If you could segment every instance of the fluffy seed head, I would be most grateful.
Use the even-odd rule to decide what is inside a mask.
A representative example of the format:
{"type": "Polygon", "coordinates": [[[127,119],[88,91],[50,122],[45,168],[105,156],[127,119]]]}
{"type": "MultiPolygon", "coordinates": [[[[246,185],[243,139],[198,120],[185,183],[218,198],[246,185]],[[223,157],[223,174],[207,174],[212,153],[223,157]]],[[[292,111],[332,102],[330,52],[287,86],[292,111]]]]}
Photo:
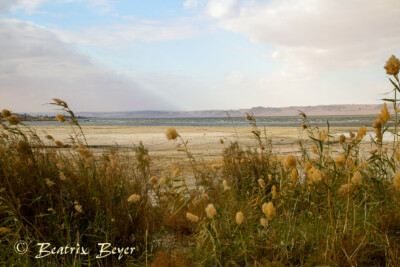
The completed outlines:
{"type": "Polygon", "coordinates": [[[274,200],[276,198],[277,194],[276,186],[274,184],[271,189],[272,197],[274,200]]]}
{"type": "Polygon", "coordinates": [[[265,187],[265,183],[263,179],[258,179],[258,183],[261,188],[264,188],[265,187]]]}
{"type": "Polygon", "coordinates": [[[345,135],[343,134],[341,134],[339,138],[339,142],[341,143],[345,143],[346,139],[345,135]]]}
{"type": "Polygon", "coordinates": [[[7,117],[11,116],[11,112],[7,109],[3,109],[1,113],[1,114],[3,118],[7,118],[7,117]]]}
{"type": "Polygon", "coordinates": [[[217,212],[213,204],[208,204],[208,205],[205,210],[206,214],[208,218],[213,218],[217,213],[217,212]]]}
{"type": "Polygon", "coordinates": [[[80,205],[77,201],[73,202],[75,203],[74,206],[75,210],[79,213],[82,213],[83,212],[82,205],[80,205]]]}
{"type": "Polygon", "coordinates": [[[355,185],[361,185],[362,181],[362,176],[360,172],[358,171],[356,171],[353,176],[351,180],[351,183],[355,185]]]}
{"type": "Polygon", "coordinates": [[[276,211],[272,202],[267,202],[269,203],[264,203],[262,206],[262,210],[264,214],[265,214],[268,219],[272,219],[270,218],[276,216],[276,211]]]}
{"type": "Polygon", "coordinates": [[[154,184],[157,184],[158,182],[158,180],[156,176],[152,176],[154,177],[151,177],[149,181],[154,184]]]}
{"type": "Polygon", "coordinates": [[[59,179],[63,181],[67,180],[66,179],[66,178],[63,172],[60,172],[59,175],[59,179]]]}
{"type": "Polygon", "coordinates": [[[346,161],[345,154],[341,154],[341,156],[337,157],[335,160],[336,165],[339,167],[343,167],[345,165],[346,161]]]}
{"type": "Polygon", "coordinates": [[[352,184],[344,184],[339,188],[338,193],[341,197],[346,197],[350,194],[352,193],[353,189],[353,188],[352,184]]]}
{"type": "Polygon", "coordinates": [[[288,170],[292,168],[295,168],[296,166],[296,161],[295,157],[291,154],[287,156],[285,162],[285,168],[288,170]]]}
{"type": "Polygon", "coordinates": [[[158,184],[166,184],[167,180],[167,178],[165,177],[161,177],[158,182],[160,183],[158,184]]]}
{"type": "Polygon", "coordinates": [[[325,176],[325,174],[320,170],[318,169],[314,169],[316,170],[312,173],[311,178],[311,182],[313,183],[317,183],[322,181],[325,176]]]}
{"type": "Polygon", "coordinates": [[[327,135],[327,134],[326,130],[322,130],[322,131],[318,133],[318,136],[321,141],[324,141],[326,139],[327,135]]]}
{"type": "Polygon", "coordinates": [[[314,146],[312,146],[312,151],[314,154],[318,154],[318,151],[316,147],[314,146]]]}
{"type": "Polygon", "coordinates": [[[198,222],[199,221],[199,217],[189,212],[186,213],[186,218],[190,221],[194,223],[198,222]]]}
{"type": "Polygon", "coordinates": [[[52,187],[55,183],[48,178],[45,178],[44,180],[47,186],[52,187]]]}
{"type": "Polygon", "coordinates": [[[360,127],[357,133],[356,139],[361,140],[362,140],[365,135],[366,135],[367,131],[366,127],[365,126],[361,126],[363,127],[360,127]]]}
{"type": "Polygon", "coordinates": [[[268,223],[267,219],[263,218],[260,219],[260,223],[265,229],[268,225],[268,223]]]}
{"type": "Polygon", "coordinates": [[[394,76],[398,74],[400,69],[400,60],[393,55],[387,60],[387,61],[384,67],[388,75],[394,75],[394,76]]]}
{"type": "Polygon", "coordinates": [[[133,203],[135,203],[141,199],[140,195],[134,194],[133,193],[130,197],[129,195],[128,202],[133,203]]]}
{"type": "Polygon", "coordinates": [[[56,118],[57,118],[59,122],[63,122],[67,121],[67,120],[64,115],[58,114],[56,114],[56,118]]]}
{"type": "Polygon", "coordinates": [[[244,214],[240,211],[236,213],[236,215],[235,219],[237,224],[240,225],[243,223],[244,219],[244,214]]]}
{"type": "Polygon", "coordinates": [[[64,145],[61,141],[57,140],[54,141],[54,142],[56,146],[61,147],[65,146],[64,145]]]}
{"type": "Polygon", "coordinates": [[[168,128],[166,132],[166,136],[168,140],[175,140],[179,135],[175,128],[169,127],[171,128],[168,128]]]}
{"type": "Polygon", "coordinates": [[[385,102],[381,111],[381,112],[383,119],[384,123],[385,123],[390,120],[390,114],[387,108],[386,102],[385,102]]]}
{"type": "Polygon", "coordinates": [[[15,115],[10,115],[12,116],[9,116],[5,119],[12,125],[16,125],[20,123],[20,119],[15,115]]]}

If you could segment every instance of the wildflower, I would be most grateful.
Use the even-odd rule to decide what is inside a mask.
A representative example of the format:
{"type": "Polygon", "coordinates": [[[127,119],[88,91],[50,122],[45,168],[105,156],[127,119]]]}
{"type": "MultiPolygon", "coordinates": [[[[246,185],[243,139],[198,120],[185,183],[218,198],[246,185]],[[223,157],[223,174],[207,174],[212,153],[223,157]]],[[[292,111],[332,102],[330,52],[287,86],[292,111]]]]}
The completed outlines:
{"type": "Polygon", "coordinates": [[[186,213],[186,218],[190,221],[194,223],[198,222],[199,221],[199,217],[189,212],[186,213]]]}
{"type": "Polygon", "coordinates": [[[314,146],[312,146],[312,151],[314,154],[318,154],[317,148],[314,146]]]}
{"type": "Polygon", "coordinates": [[[386,73],[389,75],[391,75],[395,76],[399,73],[400,67],[400,60],[393,55],[387,60],[387,61],[384,67],[386,69],[386,73]]]}
{"type": "Polygon", "coordinates": [[[179,136],[178,132],[173,128],[171,127],[167,129],[166,136],[168,140],[174,140],[179,136]]]}
{"type": "Polygon", "coordinates": [[[400,190],[400,171],[396,171],[395,175],[393,179],[393,183],[394,187],[398,190],[400,190]]]}
{"type": "Polygon", "coordinates": [[[339,188],[338,193],[340,196],[345,197],[352,193],[353,187],[352,189],[352,184],[344,184],[339,188]]]}
{"type": "Polygon", "coordinates": [[[7,117],[11,116],[11,112],[9,110],[5,109],[3,109],[1,113],[1,114],[3,118],[7,118],[7,117]]]}
{"type": "Polygon", "coordinates": [[[291,154],[287,156],[285,162],[285,168],[288,170],[292,168],[295,168],[296,166],[296,161],[295,157],[291,154]]]}
{"type": "Polygon", "coordinates": [[[263,218],[260,219],[260,223],[265,229],[268,225],[268,223],[267,219],[263,218]]]}
{"type": "Polygon", "coordinates": [[[265,187],[265,183],[263,179],[258,179],[258,183],[261,188],[264,188],[265,187]]]}
{"type": "Polygon", "coordinates": [[[217,212],[213,204],[208,204],[208,205],[205,210],[206,214],[208,218],[213,218],[216,214],[217,212]]]}
{"type": "Polygon", "coordinates": [[[269,219],[271,219],[271,217],[276,216],[276,211],[272,202],[267,202],[269,203],[264,203],[262,206],[262,211],[266,216],[269,219]]]}
{"type": "Polygon", "coordinates": [[[360,172],[358,171],[356,171],[353,176],[351,180],[351,183],[355,185],[361,185],[362,181],[362,176],[360,172]]]}
{"type": "Polygon", "coordinates": [[[224,191],[230,190],[230,186],[229,188],[228,183],[226,180],[223,180],[223,183],[224,191]]]}
{"type": "Polygon", "coordinates": [[[343,134],[341,134],[339,138],[339,142],[341,143],[345,143],[346,139],[345,135],[343,134]]]}
{"type": "Polygon", "coordinates": [[[154,184],[157,184],[158,182],[158,180],[156,176],[154,176],[150,178],[150,182],[154,184]]]}
{"type": "Polygon", "coordinates": [[[341,154],[341,156],[335,159],[335,162],[338,167],[343,167],[345,165],[346,161],[345,155],[343,154],[341,154]]]}
{"type": "Polygon", "coordinates": [[[60,172],[59,175],[59,179],[63,181],[67,180],[66,179],[66,178],[63,172],[60,172]]]}
{"type": "Polygon", "coordinates": [[[296,169],[293,169],[291,175],[291,179],[293,183],[296,183],[298,180],[298,174],[296,169]]]}
{"type": "Polygon", "coordinates": [[[55,183],[48,178],[45,178],[44,180],[47,186],[52,187],[55,183]]]}
{"type": "Polygon", "coordinates": [[[64,115],[58,114],[56,114],[56,118],[57,118],[59,122],[63,122],[67,121],[67,120],[64,115]]]}
{"type": "Polygon", "coordinates": [[[64,145],[61,141],[57,140],[54,141],[54,142],[56,146],[61,147],[65,146],[64,145]]]}
{"type": "Polygon", "coordinates": [[[137,202],[141,199],[140,195],[134,194],[133,193],[130,197],[129,195],[128,202],[132,203],[136,203],[137,202]]]}
{"type": "Polygon", "coordinates": [[[273,199],[276,198],[277,193],[276,188],[276,187],[274,184],[271,189],[272,197],[273,199]]]}
{"type": "Polygon", "coordinates": [[[242,212],[240,211],[236,213],[236,217],[235,220],[236,218],[236,222],[239,226],[240,225],[242,224],[244,220],[244,216],[242,212]]]}
{"type": "Polygon", "coordinates": [[[10,115],[12,116],[9,116],[5,119],[12,125],[16,125],[20,123],[20,119],[15,115],[10,115]]]}

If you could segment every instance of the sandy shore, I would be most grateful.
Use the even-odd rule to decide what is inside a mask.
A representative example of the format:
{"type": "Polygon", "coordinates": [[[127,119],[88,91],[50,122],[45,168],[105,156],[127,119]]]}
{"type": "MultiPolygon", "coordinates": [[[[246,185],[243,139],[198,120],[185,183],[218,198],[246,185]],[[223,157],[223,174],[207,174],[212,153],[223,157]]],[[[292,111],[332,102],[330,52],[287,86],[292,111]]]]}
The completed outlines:
{"type": "MultiPolygon", "coordinates": [[[[153,160],[162,165],[166,165],[187,159],[185,153],[177,150],[182,149],[182,142],[179,140],[167,140],[165,134],[167,127],[154,126],[142,127],[134,127],[130,126],[122,127],[109,127],[103,126],[99,127],[89,126],[85,126],[83,130],[89,144],[95,152],[100,153],[109,148],[117,144],[121,149],[133,152],[135,146],[141,141],[149,150],[153,160]]],[[[175,127],[184,140],[188,142],[188,146],[193,155],[197,158],[206,161],[216,161],[220,160],[224,148],[236,140],[245,146],[255,146],[256,142],[252,135],[250,127],[242,127],[238,128],[226,127],[175,127]],[[222,138],[224,144],[219,143],[222,138]]],[[[303,132],[300,127],[269,127],[265,129],[267,137],[271,140],[273,147],[273,151],[281,155],[285,155],[289,153],[301,153],[298,144],[298,139],[303,135],[304,140],[308,140],[307,135],[303,132]]],[[[37,132],[39,136],[43,137],[48,134],[52,135],[56,140],[60,140],[66,144],[70,143],[69,137],[73,132],[71,126],[37,126],[33,127],[37,132]]],[[[351,130],[357,132],[357,128],[339,127],[329,129],[333,135],[351,130]]],[[[264,135],[264,129],[260,129],[263,135],[264,135]]]]}

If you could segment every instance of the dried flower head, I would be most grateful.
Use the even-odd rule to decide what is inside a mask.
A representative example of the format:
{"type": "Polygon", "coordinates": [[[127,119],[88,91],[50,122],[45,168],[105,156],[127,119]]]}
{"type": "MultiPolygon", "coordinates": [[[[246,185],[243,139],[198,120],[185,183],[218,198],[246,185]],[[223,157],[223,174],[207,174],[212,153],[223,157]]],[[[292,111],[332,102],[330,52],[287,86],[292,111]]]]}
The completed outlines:
{"type": "MultiPolygon", "coordinates": [[[[81,143],[80,142],[76,151],[83,157],[85,158],[89,158],[93,156],[93,153],[88,149],[81,143]]],[[[115,163],[113,164],[116,164],[116,160],[115,158],[115,163]]],[[[111,159],[110,161],[112,162],[111,159]]]]}
{"type": "Polygon", "coordinates": [[[356,171],[353,176],[351,180],[351,183],[355,185],[361,185],[362,181],[362,176],[360,172],[358,171],[356,171]]]}
{"type": "Polygon", "coordinates": [[[384,67],[388,75],[394,75],[394,76],[398,74],[400,69],[400,60],[393,55],[387,60],[387,61],[384,67]]]}
{"type": "Polygon", "coordinates": [[[64,145],[61,141],[57,140],[54,141],[54,142],[56,146],[61,147],[65,146],[64,145]]]}
{"type": "Polygon", "coordinates": [[[12,116],[9,116],[5,119],[12,125],[16,125],[20,123],[21,122],[19,118],[15,115],[10,115],[12,116]]]}
{"type": "Polygon", "coordinates": [[[217,213],[217,212],[213,204],[208,204],[208,205],[205,210],[206,214],[208,218],[213,218],[217,213]]]}
{"type": "Polygon", "coordinates": [[[224,144],[224,140],[222,139],[218,140],[220,141],[220,144],[224,144]]]}
{"type": "Polygon", "coordinates": [[[223,180],[222,184],[223,182],[224,191],[230,190],[230,186],[228,184],[227,180],[223,180]]]}
{"type": "Polygon", "coordinates": [[[66,177],[63,172],[60,172],[59,175],[59,179],[63,181],[67,180],[66,179],[66,177]]]}
{"type": "Polygon", "coordinates": [[[311,163],[307,161],[305,164],[305,170],[308,171],[312,168],[312,164],[311,163]]]}
{"type": "Polygon", "coordinates": [[[207,193],[203,193],[201,196],[202,199],[205,200],[209,200],[209,195],[207,193]]]}
{"type": "Polygon", "coordinates": [[[130,197],[129,195],[128,202],[132,203],[136,203],[137,202],[141,199],[140,195],[134,194],[133,193],[130,197]]]}
{"type": "Polygon", "coordinates": [[[165,177],[161,177],[158,182],[159,182],[160,185],[165,184],[166,184],[167,180],[167,178],[165,177]]]}
{"type": "Polygon", "coordinates": [[[52,187],[55,183],[48,178],[45,178],[44,180],[47,186],[52,187]]]}
{"type": "Polygon", "coordinates": [[[340,156],[335,159],[335,162],[338,167],[343,167],[345,165],[346,161],[345,154],[341,154],[340,156]]]}
{"type": "Polygon", "coordinates": [[[76,201],[74,202],[74,206],[75,210],[79,213],[82,213],[83,212],[82,205],[81,205],[76,201]]]}
{"type": "Polygon", "coordinates": [[[66,117],[65,116],[60,114],[56,114],[56,118],[57,118],[59,122],[63,122],[67,121],[66,117]]]}
{"type": "Polygon", "coordinates": [[[268,221],[266,220],[268,219],[262,218],[260,220],[261,227],[262,225],[265,229],[268,225],[268,221]]]}
{"type": "Polygon", "coordinates": [[[383,122],[385,123],[389,121],[390,119],[390,114],[387,108],[386,101],[383,105],[383,108],[381,110],[381,114],[383,118],[383,122]]]}
{"type": "Polygon", "coordinates": [[[366,134],[367,132],[367,130],[365,126],[361,126],[363,127],[360,127],[357,133],[356,139],[358,140],[362,140],[366,134]]]}
{"type": "Polygon", "coordinates": [[[262,179],[258,179],[258,183],[261,188],[265,188],[265,181],[262,179]]]}
{"type": "Polygon", "coordinates": [[[339,138],[339,142],[341,143],[345,143],[346,139],[345,135],[343,134],[341,134],[339,138]]]}
{"type": "Polygon", "coordinates": [[[254,117],[248,114],[247,113],[246,119],[250,121],[255,119],[254,118],[254,117]]]}
{"type": "Polygon", "coordinates": [[[190,221],[194,223],[198,222],[199,221],[199,217],[189,212],[186,213],[186,218],[190,221]]]}
{"type": "Polygon", "coordinates": [[[318,154],[318,151],[316,147],[314,146],[313,145],[311,149],[314,154],[318,154]]]}
{"type": "Polygon", "coordinates": [[[306,124],[304,123],[302,123],[302,127],[303,129],[307,129],[308,128],[306,124]]]}
{"type": "Polygon", "coordinates": [[[272,219],[270,218],[276,216],[276,211],[272,202],[267,202],[269,203],[264,203],[262,206],[262,211],[266,216],[268,219],[272,219]]]}
{"type": "Polygon", "coordinates": [[[235,219],[237,224],[240,225],[243,223],[244,219],[244,214],[240,211],[236,213],[236,215],[235,219]]]}
{"type": "Polygon", "coordinates": [[[394,187],[398,190],[400,190],[400,171],[396,171],[395,175],[393,179],[393,183],[394,187]]]}
{"type": "Polygon", "coordinates": [[[276,187],[274,184],[271,189],[272,198],[275,199],[277,195],[277,192],[276,187]]]}
{"type": "Polygon", "coordinates": [[[327,134],[326,130],[323,130],[318,133],[319,140],[323,141],[327,138],[327,134]]]}
{"type": "Polygon", "coordinates": [[[317,183],[322,181],[325,177],[325,175],[321,170],[317,169],[315,169],[312,173],[311,178],[310,176],[310,181],[313,183],[317,183]]]}
{"type": "Polygon", "coordinates": [[[291,175],[291,179],[293,183],[296,183],[298,180],[298,173],[296,169],[293,169],[291,175]]]}
{"type": "Polygon", "coordinates": [[[350,194],[352,193],[353,189],[352,184],[344,184],[339,188],[338,193],[341,197],[346,197],[350,194]]]}
{"type": "Polygon", "coordinates": [[[296,161],[295,157],[291,154],[286,157],[285,164],[284,164],[286,169],[288,170],[292,168],[295,168],[296,166],[296,161]]]}
{"type": "Polygon", "coordinates": [[[171,128],[168,128],[166,132],[166,136],[168,140],[175,140],[179,135],[175,128],[169,127],[171,128]]]}
{"type": "Polygon", "coordinates": [[[11,116],[11,112],[9,110],[5,109],[3,109],[1,113],[1,114],[3,118],[7,118],[7,117],[11,116]]]}

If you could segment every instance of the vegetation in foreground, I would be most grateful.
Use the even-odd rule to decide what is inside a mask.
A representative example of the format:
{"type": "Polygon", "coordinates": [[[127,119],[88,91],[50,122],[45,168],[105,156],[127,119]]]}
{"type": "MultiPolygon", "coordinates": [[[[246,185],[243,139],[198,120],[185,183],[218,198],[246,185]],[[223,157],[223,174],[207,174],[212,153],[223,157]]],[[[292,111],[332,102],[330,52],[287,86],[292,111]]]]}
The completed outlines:
{"type": "Polygon", "coordinates": [[[223,163],[205,166],[191,155],[187,141],[174,128],[167,129],[166,137],[170,140],[180,140],[195,184],[187,185],[188,173],[182,171],[183,163],[174,163],[161,173],[154,173],[148,151],[141,143],[136,147],[134,156],[120,151],[116,147],[99,155],[94,155],[88,145],[76,117],[64,101],[55,98],[53,104],[69,114],[68,118],[62,115],[56,115],[60,122],[70,122],[72,127],[71,141],[68,146],[48,135],[43,141],[35,132],[7,110],[3,110],[2,115],[9,123],[2,125],[0,144],[0,253],[1,265],[14,266],[78,266],[82,265],[113,266],[121,265],[132,266],[311,266],[319,265],[338,266],[400,266],[400,160],[398,134],[399,113],[397,95],[400,91],[398,77],[400,61],[393,56],[388,61],[385,67],[393,89],[394,99],[386,99],[381,112],[373,123],[375,135],[371,140],[371,150],[367,157],[360,152],[360,143],[366,135],[366,127],[361,127],[357,133],[335,137],[329,134],[329,125],[323,129],[311,126],[304,113],[302,130],[313,144],[310,148],[300,139],[301,155],[292,155],[282,158],[272,153],[272,148],[267,136],[258,129],[256,120],[251,114],[247,115],[255,141],[255,147],[243,147],[238,140],[224,145],[223,163]],[[98,243],[110,243],[112,247],[129,249],[112,251],[98,259],[98,243]],[[40,258],[38,243],[50,243],[55,253],[40,258]],[[88,253],[65,252],[65,247],[89,248],[88,253]],[[393,143],[383,143],[382,136],[390,130],[394,133],[393,143]],[[13,245],[23,239],[29,247],[27,253],[19,254],[25,245],[13,245]],[[393,103],[393,112],[389,112],[386,103],[393,103]],[[332,146],[332,141],[338,142],[339,146],[332,146]]]}

